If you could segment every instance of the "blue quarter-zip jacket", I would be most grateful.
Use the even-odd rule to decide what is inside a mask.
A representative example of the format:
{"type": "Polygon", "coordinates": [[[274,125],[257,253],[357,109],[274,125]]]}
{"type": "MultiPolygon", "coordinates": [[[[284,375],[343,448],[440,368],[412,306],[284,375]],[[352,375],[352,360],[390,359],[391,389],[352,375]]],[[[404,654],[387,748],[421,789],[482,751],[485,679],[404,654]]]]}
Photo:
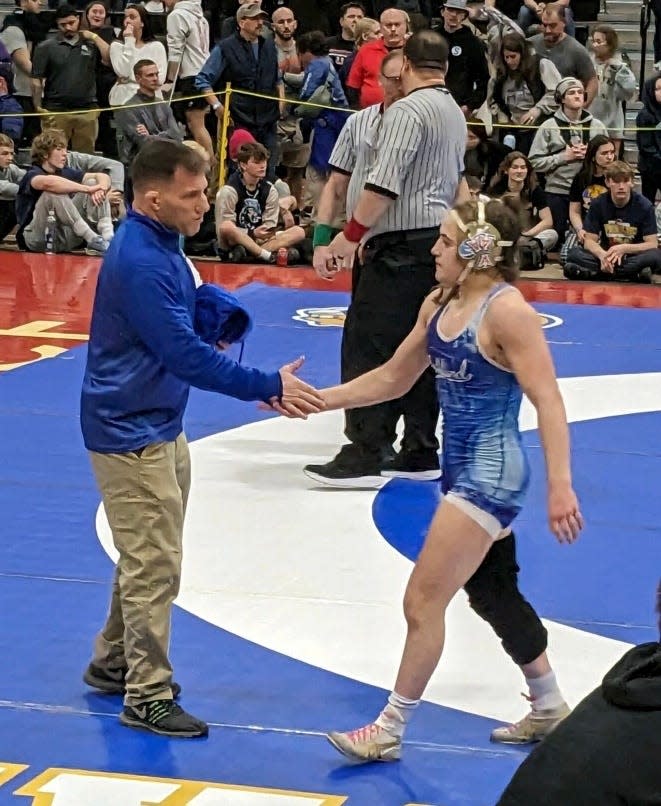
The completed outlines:
{"type": "Polygon", "coordinates": [[[91,325],[88,355],[81,396],[81,424],[85,445],[89,450],[104,453],[120,453],[138,450],[151,443],[175,440],[182,430],[182,421],[190,386],[221,393],[244,400],[268,400],[283,393],[279,372],[268,373],[240,365],[201,340],[194,330],[195,284],[189,265],[178,244],[178,233],[143,215],[130,211],[107,251],[99,274],[91,325]]]}

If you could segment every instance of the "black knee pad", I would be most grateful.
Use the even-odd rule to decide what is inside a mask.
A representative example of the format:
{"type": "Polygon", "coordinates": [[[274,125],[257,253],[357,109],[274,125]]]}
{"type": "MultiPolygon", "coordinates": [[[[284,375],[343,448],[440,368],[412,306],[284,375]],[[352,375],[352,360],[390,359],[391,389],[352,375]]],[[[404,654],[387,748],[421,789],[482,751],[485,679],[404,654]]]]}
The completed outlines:
{"type": "Polygon", "coordinates": [[[524,665],[531,662],[547,649],[547,632],[535,611],[518,589],[518,566],[516,561],[515,538],[513,533],[508,537],[495,541],[480,566],[464,587],[468,595],[471,608],[489,624],[501,640],[504,649],[517,665],[524,665]]]}

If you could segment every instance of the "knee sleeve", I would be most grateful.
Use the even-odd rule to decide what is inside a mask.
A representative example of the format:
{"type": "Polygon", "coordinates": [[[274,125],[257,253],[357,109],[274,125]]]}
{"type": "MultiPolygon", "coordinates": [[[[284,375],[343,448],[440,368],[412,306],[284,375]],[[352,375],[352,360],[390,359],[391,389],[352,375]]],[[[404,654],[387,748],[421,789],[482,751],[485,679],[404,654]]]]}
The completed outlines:
{"type": "Polygon", "coordinates": [[[515,551],[515,538],[513,533],[508,537],[495,541],[479,568],[464,586],[471,608],[488,623],[501,640],[503,648],[516,664],[520,666],[531,662],[547,649],[547,632],[535,611],[518,589],[518,568],[515,551]]]}

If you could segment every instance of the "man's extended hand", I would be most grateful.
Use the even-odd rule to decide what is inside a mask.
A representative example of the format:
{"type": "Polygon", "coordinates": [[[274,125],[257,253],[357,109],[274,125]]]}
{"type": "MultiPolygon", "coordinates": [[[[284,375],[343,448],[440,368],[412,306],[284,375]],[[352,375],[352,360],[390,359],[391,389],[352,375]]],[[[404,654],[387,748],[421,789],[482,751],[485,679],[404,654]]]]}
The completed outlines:
{"type": "Polygon", "coordinates": [[[280,374],[282,381],[282,394],[280,400],[272,398],[268,407],[286,417],[307,419],[308,415],[322,411],[325,407],[324,400],[316,389],[297,378],[295,374],[302,365],[306,359],[302,356],[294,361],[281,367],[280,374]]]}

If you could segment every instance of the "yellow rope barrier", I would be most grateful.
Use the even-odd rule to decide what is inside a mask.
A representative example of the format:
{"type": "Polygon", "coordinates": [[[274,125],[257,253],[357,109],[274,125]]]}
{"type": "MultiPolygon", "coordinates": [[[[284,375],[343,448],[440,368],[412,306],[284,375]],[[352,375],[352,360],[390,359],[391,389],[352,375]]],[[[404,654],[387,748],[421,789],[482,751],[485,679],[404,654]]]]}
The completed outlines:
{"type": "MultiPolygon", "coordinates": [[[[0,119],[8,117],[37,117],[65,115],[87,114],[93,112],[116,111],[121,108],[126,109],[146,107],[169,102],[163,99],[153,101],[119,106],[112,106],[89,109],[62,111],[51,111],[45,110],[29,113],[21,112],[0,114],[0,119]]],[[[225,89],[213,94],[219,96],[233,93],[239,95],[281,102],[281,98],[276,95],[272,95],[234,88],[228,83],[225,89]]],[[[294,99],[286,99],[287,103],[352,114],[358,111],[348,108],[322,104],[294,99]]],[[[500,123],[494,122],[489,125],[495,129],[538,129],[540,125],[533,125],[510,123],[500,123]]],[[[646,127],[626,126],[622,128],[622,132],[655,131],[661,131],[661,126],[646,127]]],[[[208,97],[209,92],[194,95],[172,98],[172,104],[181,101],[195,100],[208,97]]],[[[574,127],[568,125],[557,127],[561,130],[570,130],[574,127]]],[[[469,126],[486,125],[467,122],[469,126]]],[[[229,106],[229,96],[225,108],[226,113],[229,106]]]]}
{"type": "Polygon", "coordinates": [[[223,108],[223,113],[218,142],[218,168],[219,172],[218,179],[218,186],[221,187],[225,184],[228,139],[228,131],[230,124],[230,103],[233,90],[230,83],[228,82],[225,89],[222,94],[225,94],[225,102],[223,108]]]}
{"type": "MultiPolygon", "coordinates": [[[[118,106],[98,107],[85,109],[60,111],[50,111],[43,108],[38,112],[22,112],[4,113],[0,114],[0,119],[8,117],[43,117],[84,114],[95,112],[99,113],[109,111],[114,112],[120,109],[130,109],[154,106],[165,103],[170,104],[168,100],[164,98],[132,104],[126,104],[118,106]]],[[[207,98],[208,92],[190,96],[173,97],[172,104],[182,101],[196,100],[202,98],[207,98]]],[[[225,95],[224,89],[222,92],[214,93],[214,95],[225,95]]]]}

